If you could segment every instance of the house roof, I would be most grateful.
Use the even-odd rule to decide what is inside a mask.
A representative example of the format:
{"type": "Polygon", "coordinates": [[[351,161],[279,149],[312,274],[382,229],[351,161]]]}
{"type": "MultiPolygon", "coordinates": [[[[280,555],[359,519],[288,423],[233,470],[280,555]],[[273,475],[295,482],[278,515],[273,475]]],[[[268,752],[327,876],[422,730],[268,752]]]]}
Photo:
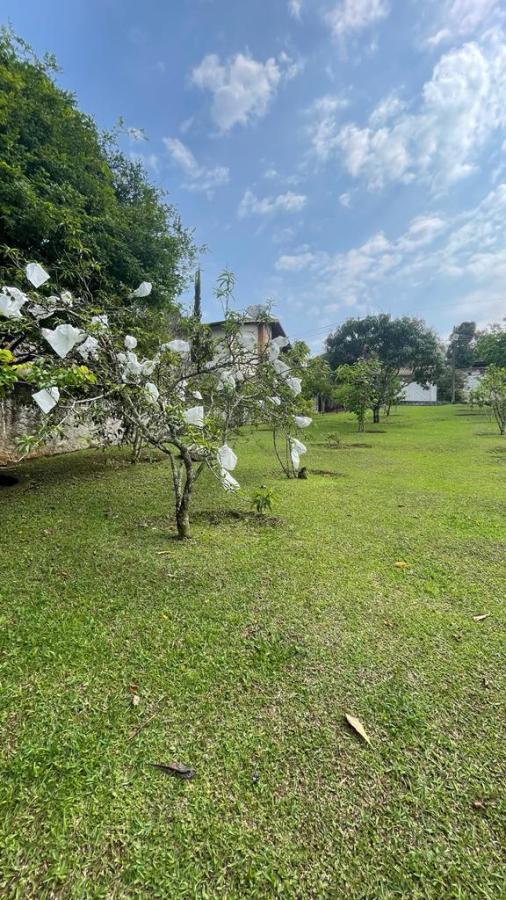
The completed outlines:
{"type": "MultiPolygon", "coordinates": [[[[265,319],[265,318],[260,319],[252,317],[246,316],[244,318],[245,323],[258,325],[267,323],[271,326],[273,338],[280,337],[287,337],[285,330],[278,319],[270,318],[265,319]]],[[[213,321],[215,322],[204,323],[210,328],[223,326],[226,324],[225,320],[213,321]]]]}

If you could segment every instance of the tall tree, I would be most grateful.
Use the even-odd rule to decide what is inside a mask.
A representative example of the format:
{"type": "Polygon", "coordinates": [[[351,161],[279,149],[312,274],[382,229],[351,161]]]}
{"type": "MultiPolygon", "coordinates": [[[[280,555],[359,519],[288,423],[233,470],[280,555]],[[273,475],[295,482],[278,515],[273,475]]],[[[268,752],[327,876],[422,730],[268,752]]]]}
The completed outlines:
{"type": "Polygon", "coordinates": [[[26,44],[3,28],[0,32],[0,274],[11,284],[20,262],[36,259],[49,267],[58,287],[75,289],[77,274],[94,298],[123,292],[124,286],[147,280],[156,285],[150,302],[163,306],[170,305],[186,281],[195,251],[191,235],[182,225],[177,211],[166,203],[161,191],[150,183],[140,163],[131,161],[118,148],[114,136],[100,134],[92,118],[79,110],[72,94],[59,88],[54,81],[57,68],[53,58],[38,59],[26,44]]]}
{"type": "MultiPolygon", "coordinates": [[[[406,317],[393,319],[387,314],[366,316],[362,319],[348,319],[332,334],[326,340],[326,357],[332,369],[342,365],[352,365],[361,360],[376,359],[382,364],[385,380],[385,389],[393,384],[392,378],[400,378],[404,384],[414,381],[422,385],[428,385],[437,381],[443,366],[443,359],[437,335],[420,319],[406,317]]],[[[386,397],[381,397],[374,412],[374,420],[379,422],[379,409],[386,401],[386,397]]]]}
{"type": "Polygon", "coordinates": [[[457,370],[468,367],[472,364],[474,357],[474,348],[476,336],[476,323],[472,321],[466,321],[454,327],[451,335],[447,352],[447,361],[451,369],[451,402],[455,403],[456,399],[457,383],[457,370]]]}
{"type": "Polygon", "coordinates": [[[202,317],[201,294],[201,271],[199,266],[195,274],[194,285],[194,292],[193,315],[196,321],[201,321],[202,317]]]}

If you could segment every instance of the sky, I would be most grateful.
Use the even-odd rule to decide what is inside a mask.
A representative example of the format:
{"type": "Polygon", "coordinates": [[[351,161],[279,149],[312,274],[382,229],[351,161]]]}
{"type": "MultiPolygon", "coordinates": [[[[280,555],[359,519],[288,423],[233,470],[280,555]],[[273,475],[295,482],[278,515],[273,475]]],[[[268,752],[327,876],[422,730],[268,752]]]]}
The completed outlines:
{"type": "Polygon", "coordinates": [[[111,128],[121,116],[126,126],[120,141],[125,152],[143,160],[152,181],[164,188],[206,252],[202,255],[203,305],[207,321],[221,316],[212,292],[219,272],[228,267],[236,274],[236,308],[269,301],[291,337],[305,340],[318,353],[327,334],[346,318],[380,312],[421,317],[444,338],[455,323],[472,318],[481,326],[506,316],[506,0],[106,0],[0,0],[0,17],[39,52],[54,51],[62,70],[57,82],[75,93],[80,108],[93,115],[100,128],[111,128]]]}

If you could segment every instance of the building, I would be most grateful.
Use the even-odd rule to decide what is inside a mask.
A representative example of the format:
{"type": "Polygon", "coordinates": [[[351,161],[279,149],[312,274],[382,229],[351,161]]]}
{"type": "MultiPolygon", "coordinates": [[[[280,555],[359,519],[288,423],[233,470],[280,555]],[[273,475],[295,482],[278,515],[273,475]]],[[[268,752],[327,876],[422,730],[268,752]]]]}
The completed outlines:
{"type": "MultiPolygon", "coordinates": [[[[251,315],[246,315],[241,326],[241,333],[248,336],[251,335],[256,341],[257,346],[260,351],[263,348],[272,340],[279,337],[288,338],[281,324],[278,319],[262,316],[252,308],[251,315]]],[[[207,323],[215,339],[219,340],[225,336],[225,320],[207,323]]]]}
{"type": "Polygon", "coordinates": [[[400,403],[416,405],[433,405],[437,404],[438,398],[438,390],[437,385],[431,384],[427,388],[415,382],[410,382],[402,389],[400,403]]]}
{"type": "Polygon", "coordinates": [[[465,402],[469,402],[470,395],[479,385],[485,373],[486,367],[482,362],[471,367],[470,369],[463,373],[464,377],[462,392],[463,398],[465,402]]]}
{"type": "Polygon", "coordinates": [[[438,392],[437,385],[431,384],[426,387],[414,381],[408,381],[412,371],[406,369],[402,369],[399,374],[404,386],[401,392],[401,398],[399,402],[402,404],[421,405],[435,405],[438,401],[438,392]]]}

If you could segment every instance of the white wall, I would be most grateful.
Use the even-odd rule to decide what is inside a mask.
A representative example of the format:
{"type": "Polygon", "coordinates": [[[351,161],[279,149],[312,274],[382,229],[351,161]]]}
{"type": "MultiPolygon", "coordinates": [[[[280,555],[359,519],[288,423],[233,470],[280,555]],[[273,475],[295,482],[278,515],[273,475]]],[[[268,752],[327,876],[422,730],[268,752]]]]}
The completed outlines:
{"type": "Polygon", "coordinates": [[[437,385],[430,385],[427,389],[414,382],[411,382],[403,389],[401,402],[418,403],[437,403],[437,385]]]}
{"type": "Polygon", "coordinates": [[[483,377],[483,372],[469,372],[464,381],[463,390],[463,394],[466,400],[468,399],[471,392],[478,387],[483,377]]]}

